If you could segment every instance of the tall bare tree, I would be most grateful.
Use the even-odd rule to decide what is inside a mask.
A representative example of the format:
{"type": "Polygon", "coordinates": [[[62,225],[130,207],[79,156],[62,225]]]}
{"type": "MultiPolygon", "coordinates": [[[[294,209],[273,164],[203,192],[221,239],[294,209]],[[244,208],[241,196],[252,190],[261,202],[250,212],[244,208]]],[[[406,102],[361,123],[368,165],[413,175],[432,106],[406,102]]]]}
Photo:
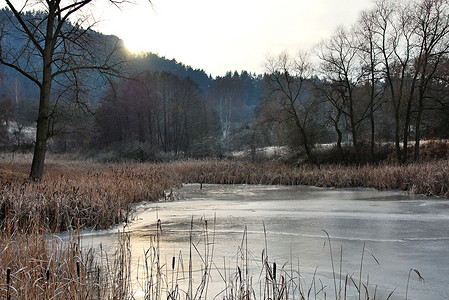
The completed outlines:
{"type": "Polygon", "coordinates": [[[332,96],[330,102],[338,111],[337,116],[343,115],[347,121],[349,131],[351,134],[353,146],[356,152],[356,160],[359,160],[360,153],[359,134],[359,129],[362,123],[368,117],[368,107],[364,106],[357,95],[356,91],[363,77],[359,53],[355,36],[351,34],[343,28],[339,28],[333,36],[327,41],[320,44],[316,52],[321,61],[320,67],[322,72],[332,83],[333,88],[337,93],[332,96]]]}
{"type": "Polygon", "coordinates": [[[373,23],[373,28],[376,42],[375,45],[380,53],[383,77],[388,88],[388,101],[393,109],[395,132],[395,142],[396,154],[398,161],[405,163],[407,159],[408,144],[410,132],[410,127],[413,99],[413,91],[416,84],[416,72],[414,75],[412,70],[413,56],[416,46],[413,42],[413,37],[415,29],[409,7],[403,6],[393,1],[385,0],[380,0],[375,3],[373,12],[376,17],[373,23]],[[401,135],[402,137],[402,150],[401,147],[401,135]]]}
{"type": "Polygon", "coordinates": [[[433,81],[437,76],[439,69],[443,67],[444,59],[449,53],[449,5],[447,1],[441,0],[422,0],[416,7],[413,16],[413,20],[416,25],[416,42],[419,46],[415,64],[415,72],[417,75],[417,97],[418,97],[416,122],[415,129],[415,143],[414,160],[419,160],[419,153],[421,134],[421,125],[426,102],[430,99],[429,89],[433,81]]]}
{"type": "Polygon", "coordinates": [[[291,58],[286,54],[282,54],[273,59],[268,59],[266,66],[267,75],[266,79],[267,94],[264,101],[275,104],[279,112],[279,117],[285,116],[287,121],[293,122],[300,135],[305,152],[309,160],[315,164],[316,160],[312,152],[311,129],[312,120],[317,117],[314,113],[317,106],[316,99],[307,98],[307,83],[312,74],[312,69],[306,53],[300,53],[297,58],[291,58]]]}
{"type": "Polygon", "coordinates": [[[113,58],[113,53],[119,46],[118,39],[114,45],[110,45],[104,40],[99,40],[97,35],[91,31],[90,19],[82,14],[95,0],[74,0],[70,1],[54,0],[26,1],[19,6],[10,0],[6,0],[6,4],[10,11],[3,10],[0,38],[1,45],[0,52],[0,63],[15,70],[34,83],[39,88],[39,107],[35,145],[30,177],[35,180],[40,180],[43,174],[51,114],[53,110],[51,106],[52,90],[56,82],[76,81],[79,72],[87,72],[98,71],[104,75],[116,75],[116,63],[113,58]]]}
{"type": "Polygon", "coordinates": [[[382,96],[383,92],[383,88],[380,83],[381,78],[379,69],[380,62],[379,58],[380,54],[378,50],[375,46],[375,39],[374,24],[376,17],[373,11],[366,11],[362,13],[356,28],[357,44],[355,45],[358,49],[359,55],[361,62],[363,84],[369,99],[368,100],[368,112],[370,124],[370,156],[372,161],[374,160],[375,144],[375,131],[376,127],[375,120],[375,111],[379,108],[383,101],[382,96]]]}

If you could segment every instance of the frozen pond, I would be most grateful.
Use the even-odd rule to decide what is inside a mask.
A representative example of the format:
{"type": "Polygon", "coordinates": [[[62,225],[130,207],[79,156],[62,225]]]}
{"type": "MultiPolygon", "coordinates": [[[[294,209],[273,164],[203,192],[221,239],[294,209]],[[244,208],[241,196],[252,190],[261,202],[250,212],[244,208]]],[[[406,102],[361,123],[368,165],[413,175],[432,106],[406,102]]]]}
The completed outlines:
{"type": "MultiPolygon", "coordinates": [[[[404,299],[409,271],[412,267],[418,270],[426,281],[420,282],[414,272],[411,276],[407,299],[449,299],[449,200],[411,196],[401,192],[384,192],[368,189],[330,189],[300,186],[218,185],[203,185],[191,184],[174,191],[175,201],[139,204],[136,208],[135,218],[125,228],[131,235],[132,254],[135,272],[142,263],[144,254],[154,242],[157,220],[161,220],[162,232],[159,246],[161,259],[169,271],[173,257],[183,257],[186,270],[190,247],[190,234],[203,259],[206,251],[214,258],[207,298],[211,299],[225,287],[223,282],[224,266],[228,267],[227,276],[236,271],[239,249],[244,247],[253,283],[260,277],[262,251],[268,254],[270,263],[274,262],[281,268],[298,270],[307,291],[315,272],[324,285],[329,299],[334,299],[334,285],[331,258],[325,230],[330,234],[335,271],[340,271],[340,252],[342,248],[341,274],[350,274],[358,283],[362,250],[365,245],[362,274],[363,282],[369,281],[371,296],[375,288],[377,298],[386,299],[393,290],[392,299],[404,299]],[[207,220],[209,248],[204,244],[205,220],[207,220]],[[191,231],[191,219],[194,227],[191,231]]],[[[105,247],[113,247],[117,239],[115,229],[83,234],[83,245],[96,247],[100,242],[105,247]]],[[[194,260],[201,261],[199,255],[193,249],[194,260]]]]}

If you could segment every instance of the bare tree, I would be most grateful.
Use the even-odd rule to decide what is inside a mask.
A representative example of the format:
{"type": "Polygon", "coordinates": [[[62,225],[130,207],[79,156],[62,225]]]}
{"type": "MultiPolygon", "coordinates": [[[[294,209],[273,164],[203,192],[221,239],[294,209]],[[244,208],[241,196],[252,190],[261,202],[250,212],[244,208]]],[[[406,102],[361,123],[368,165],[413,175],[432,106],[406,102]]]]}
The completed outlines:
{"type": "Polygon", "coordinates": [[[415,117],[415,160],[419,158],[419,147],[421,136],[422,115],[425,109],[425,104],[429,99],[428,91],[431,84],[448,53],[449,47],[448,39],[449,33],[448,3],[443,0],[419,0],[408,6],[401,5],[389,0],[379,0],[371,13],[374,17],[372,22],[376,48],[380,53],[383,74],[389,95],[389,102],[393,109],[395,124],[395,141],[397,157],[400,162],[406,163],[408,159],[408,144],[411,137],[411,132],[413,117],[415,117]],[[399,144],[402,137],[402,150],[399,144]]]}
{"type": "Polygon", "coordinates": [[[380,82],[381,78],[379,69],[380,62],[379,58],[380,54],[378,50],[375,46],[375,39],[374,24],[376,17],[373,11],[365,11],[362,14],[356,28],[356,32],[357,42],[356,46],[358,50],[361,61],[363,83],[366,88],[369,100],[368,100],[370,128],[370,154],[371,160],[374,160],[375,144],[375,131],[376,127],[374,114],[383,102],[382,94],[384,89],[380,82]]]}
{"type": "Polygon", "coordinates": [[[339,28],[333,36],[327,41],[320,44],[316,52],[321,61],[321,71],[332,83],[333,88],[336,93],[327,95],[330,102],[336,109],[338,118],[342,115],[347,119],[348,127],[351,134],[353,146],[356,152],[356,159],[358,162],[360,156],[359,129],[362,123],[368,117],[368,106],[363,106],[356,92],[357,88],[363,77],[363,73],[361,69],[359,51],[355,37],[349,33],[343,28],[339,28]]]}
{"type": "Polygon", "coordinates": [[[394,2],[386,0],[380,0],[375,3],[376,5],[373,12],[376,17],[373,23],[373,27],[375,35],[375,45],[380,53],[383,77],[388,88],[388,101],[393,109],[395,129],[395,142],[396,154],[398,161],[405,163],[407,160],[408,141],[410,132],[411,112],[413,100],[413,92],[416,81],[416,75],[412,71],[413,54],[415,47],[412,40],[415,29],[409,9],[394,2]],[[402,133],[402,151],[400,145],[401,137],[402,133]]]}
{"type": "Polygon", "coordinates": [[[80,14],[95,0],[77,0],[71,1],[51,0],[34,2],[27,1],[19,7],[9,0],[5,0],[10,11],[3,10],[2,27],[0,33],[1,46],[0,51],[0,63],[15,70],[34,83],[39,88],[39,107],[35,145],[30,177],[36,181],[42,178],[49,134],[49,127],[52,111],[51,103],[52,95],[52,89],[57,82],[76,81],[76,73],[98,71],[104,75],[117,75],[113,54],[120,44],[118,40],[111,46],[106,39],[102,40],[91,29],[90,19],[80,14]]]}
{"type": "Polygon", "coordinates": [[[426,102],[431,98],[429,91],[430,86],[437,75],[439,69],[443,67],[444,58],[449,54],[449,4],[443,0],[422,0],[418,5],[413,15],[416,25],[416,42],[419,46],[415,64],[415,72],[417,75],[418,103],[415,130],[415,143],[414,160],[419,160],[419,153],[421,134],[421,124],[426,102]]]}
{"type": "Polygon", "coordinates": [[[316,160],[312,152],[312,146],[311,136],[312,132],[310,124],[316,116],[314,114],[316,107],[315,99],[306,99],[307,81],[310,80],[312,69],[307,56],[305,53],[300,53],[296,59],[291,58],[286,54],[282,54],[274,59],[269,59],[266,65],[267,77],[267,94],[264,100],[276,105],[279,110],[279,116],[285,115],[286,119],[293,122],[300,134],[305,152],[309,160],[315,164],[316,160]]]}
{"type": "Polygon", "coordinates": [[[342,160],[344,156],[342,145],[343,140],[343,136],[342,123],[344,115],[344,104],[343,99],[341,96],[341,92],[338,85],[329,80],[325,79],[315,84],[315,88],[317,96],[324,102],[331,104],[328,109],[327,113],[327,117],[332,124],[335,131],[337,135],[337,140],[336,144],[338,153],[338,159],[342,160]]]}

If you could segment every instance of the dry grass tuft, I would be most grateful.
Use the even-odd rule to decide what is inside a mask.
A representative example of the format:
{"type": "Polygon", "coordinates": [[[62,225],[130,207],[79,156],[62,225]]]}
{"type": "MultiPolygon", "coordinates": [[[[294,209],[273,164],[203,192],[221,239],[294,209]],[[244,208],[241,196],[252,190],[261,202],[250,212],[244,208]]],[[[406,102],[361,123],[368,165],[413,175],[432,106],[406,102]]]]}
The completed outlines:
{"type": "Polygon", "coordinates": [[[25,180],[27,177],[27,175],[23,173],[15,172],[10,170],[0,169],[0,182],[15,181],[21,180],[25,180]]]}

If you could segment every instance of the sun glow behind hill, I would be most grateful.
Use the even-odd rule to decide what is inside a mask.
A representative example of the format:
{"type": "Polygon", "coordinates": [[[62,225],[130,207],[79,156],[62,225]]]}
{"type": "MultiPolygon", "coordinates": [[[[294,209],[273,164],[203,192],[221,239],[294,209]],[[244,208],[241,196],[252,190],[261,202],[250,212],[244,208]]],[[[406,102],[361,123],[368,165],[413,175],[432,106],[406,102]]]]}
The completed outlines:
{"type": "Polygon", "coordinates": [[[151,4],[145,0],[135,4],[125,3],[120,10],[109,5],[96,7],[102,10],[102,21],[97,29],[108,34],[114,34],[123,39],[127,48],[132,52],[153,52],[182,62],[195,68],[200,68],[213,75],[222,75],[230,70],[245,70],[259,73],[264,71],[264,65],[268,55],[276,55],[285,50],[294,55],[300,50],[308,50],[322,40],[330,36],[339,25],[349,26],[355,23],[361,11],[372,6],[372,0],[300,0],[296,1],[286,0],[273,1],[263,0],[239,0],[221,1],[199,0],[190,1],[176,0],[152,0],[151,4]]]}
{"type": "Polygon", "coordinates": [[[95,18],[88,23],[99,21],[94,28],[102,33],[116,35],[122,39],[129,51],[136,53],[145,52],[153,52],[169,58],[173,58],[195,68],[203,69],[215,76],[224,74],[230,70],[244,70],[260,73],[264,71],[264,66],[267,56],[276,55],[284,51],[294,55],[300,50],[308,50],[321,41],[329,37],[339,25],[349,26],[355,23],[361,11],[372,6],[372,0],[280,0],[276,1],[262,0],[239,0],[221,1],[199,0],[188,1],[180,0],[136,0],[120,4],[119,8],[108,0],[95,0],[89,10],[95,18]]]}

